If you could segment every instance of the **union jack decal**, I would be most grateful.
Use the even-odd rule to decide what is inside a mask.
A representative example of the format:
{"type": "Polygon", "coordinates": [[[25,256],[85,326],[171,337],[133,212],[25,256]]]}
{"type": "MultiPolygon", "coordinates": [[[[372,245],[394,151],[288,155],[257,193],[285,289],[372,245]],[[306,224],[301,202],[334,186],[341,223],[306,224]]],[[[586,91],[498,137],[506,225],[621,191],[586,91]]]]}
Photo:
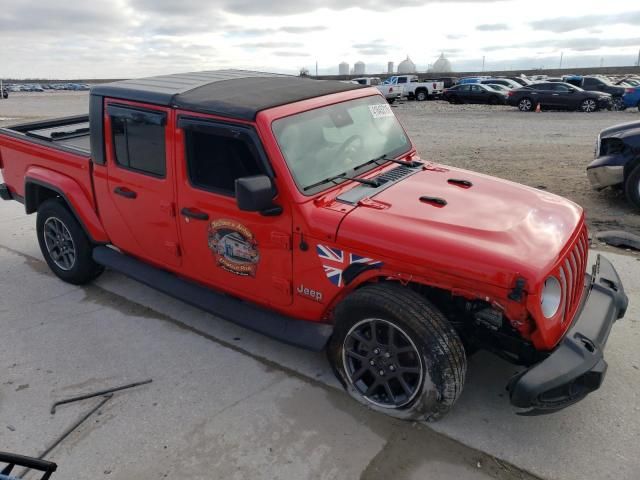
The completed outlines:
{"type": "Polygon", "coordinates": [[[344,286],[343,279],[343,272],[351,265],[356,263],[377,266],[381,265],[382,262],[366,257],[344,251],[336,248],[318,244],[317,251],[318,256],[322,261],[324,271],[329,281],[338,287],[344,286]]]}

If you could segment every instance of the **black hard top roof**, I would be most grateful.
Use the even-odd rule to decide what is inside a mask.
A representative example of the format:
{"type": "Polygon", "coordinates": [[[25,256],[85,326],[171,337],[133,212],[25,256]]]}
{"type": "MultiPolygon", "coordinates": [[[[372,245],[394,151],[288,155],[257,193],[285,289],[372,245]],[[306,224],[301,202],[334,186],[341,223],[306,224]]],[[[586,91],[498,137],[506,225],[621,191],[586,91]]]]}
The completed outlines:
{"type": "Polygon", "coordinates": [[[274,107],[329,94],[363,88],[364,86],[336,81],[316,80],[287,75],[239,70],[216,70],[142,78],[95,85],[91,89],[91,95],[110,97],[159,105],[239,119],[254,120],[258,112],[274,107]]]}

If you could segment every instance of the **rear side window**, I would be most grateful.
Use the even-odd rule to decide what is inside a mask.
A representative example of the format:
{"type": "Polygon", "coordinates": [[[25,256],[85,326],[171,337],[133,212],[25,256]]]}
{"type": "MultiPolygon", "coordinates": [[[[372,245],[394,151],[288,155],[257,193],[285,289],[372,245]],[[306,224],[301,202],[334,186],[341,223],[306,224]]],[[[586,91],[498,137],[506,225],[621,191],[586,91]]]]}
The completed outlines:
{"type": "Polygon", "coordinates": [[[166,117],[162,112],[150,112],[122,107],[108,106],[108,112],[111,118],[112,139],[116,163],[121,167],[157,177],[165,177],[166,173],[165,144],[165,130],[164,126],[166,117]]]}
{"type": "Polygon", "coordinates": [[[230,135],[210,133],[195,130],[185,129],[186,151],[188,175],[192,185],[199,188],[231,196],[235,196],[235,179],[256,175],[263,173],[256,155],[253,146],[241,137],[234,137],[230,135]]]}

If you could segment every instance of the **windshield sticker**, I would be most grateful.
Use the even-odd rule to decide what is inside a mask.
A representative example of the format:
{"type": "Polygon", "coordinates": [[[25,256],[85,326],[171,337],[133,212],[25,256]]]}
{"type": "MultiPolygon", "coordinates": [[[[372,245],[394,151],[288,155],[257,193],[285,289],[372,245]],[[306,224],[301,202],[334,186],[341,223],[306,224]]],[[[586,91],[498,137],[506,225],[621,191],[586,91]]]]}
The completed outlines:
{"type": "Polygon", "coordinates": [[[388,102],[383,104],[369,105],[369,109],[373,118],[376,119],[380,118],[393,117],[394,115],[388,102]]]}
{"type": "Polygon", "coordinates": [[[260,258],[257,243],[251,231],[243,225],[231,220],[223,219],[214,220],[209,226],[208,231],[208,245],[216,260],[217,265],[230,272],[238,275],[255,277],[258,262],[260,258]]]}

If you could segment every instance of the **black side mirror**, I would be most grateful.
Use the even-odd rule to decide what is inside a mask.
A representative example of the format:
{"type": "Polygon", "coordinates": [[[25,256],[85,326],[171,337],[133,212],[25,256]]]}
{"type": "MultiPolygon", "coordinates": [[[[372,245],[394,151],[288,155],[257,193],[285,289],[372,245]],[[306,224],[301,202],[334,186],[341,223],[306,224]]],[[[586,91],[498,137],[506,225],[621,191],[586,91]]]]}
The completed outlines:
{"type": "Polygon", "coordinates": [[[273,204],[273,199],[276,195],[276,191],[271,179],[265,175],[254,175],[256,176],[244,177],[235,180],[235,189],[236,201],[239,209],[243,211],[258,212],[264,215],[277,215],[282,212],[282,208],[273,204]]]}

